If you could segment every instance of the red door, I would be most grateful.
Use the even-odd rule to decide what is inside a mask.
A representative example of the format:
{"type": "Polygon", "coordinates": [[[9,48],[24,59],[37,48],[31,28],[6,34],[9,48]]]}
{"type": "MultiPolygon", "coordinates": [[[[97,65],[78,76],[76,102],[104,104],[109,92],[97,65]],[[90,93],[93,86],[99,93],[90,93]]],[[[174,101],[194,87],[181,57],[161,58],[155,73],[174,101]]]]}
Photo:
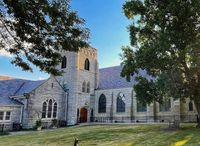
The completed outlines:
{"type": "Polygon", "coordinates": [[[87,109],[85,108],[81,108],[80,113],[80,123],[84,123],[87,122],[87,109]]]}

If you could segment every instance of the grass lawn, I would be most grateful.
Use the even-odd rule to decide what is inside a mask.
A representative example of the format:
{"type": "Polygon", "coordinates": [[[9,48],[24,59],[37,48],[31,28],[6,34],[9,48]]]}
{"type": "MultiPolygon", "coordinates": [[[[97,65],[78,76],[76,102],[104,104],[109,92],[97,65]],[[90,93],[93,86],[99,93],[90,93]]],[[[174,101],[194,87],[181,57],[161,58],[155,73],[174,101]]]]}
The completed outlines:
{"type": "Polygon", "coordinates": [[[187,125],[181,125],[181,129],[176,131],[166,131],[160,130],[161,125],[101,125],[81,126],[64,128],[52,130],[37,131],[29,132],[25,134],[10,135],[0,136],[0,146],[73,146],[73,141],[76,136],[80,141],[79,146],[96,146],[94,145],[103,146],[169,146],[179,146],[184,145],[193,146],[200,145],[200,129],[196,129],[194,124],[189,124],[187,125]]]}

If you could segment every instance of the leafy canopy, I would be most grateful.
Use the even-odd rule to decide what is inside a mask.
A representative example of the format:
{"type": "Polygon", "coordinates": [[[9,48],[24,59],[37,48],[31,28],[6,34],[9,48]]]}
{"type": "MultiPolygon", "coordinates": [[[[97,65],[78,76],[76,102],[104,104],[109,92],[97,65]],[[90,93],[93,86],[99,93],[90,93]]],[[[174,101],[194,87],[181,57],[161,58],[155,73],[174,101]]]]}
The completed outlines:
{"type": "Polygon", "coordinates": [[[87,28],[84,28],[85,21],[77,15],[77,13],[71,10],[70,5],[70,1],[68,0],[62,1],[64,2],[53,0],[4,0],[0,2],[0,49],[4,49],[8,52],[14,56],[12,62],[14,64],[22,68],[24,70],[31,71],[30,62],[41,69],[39,70],[56,75],[58,75],[61,73],[54,67],[59,64],[61,60],[61,53],[66,50],[71,51],[78,51],[78,47],[83,47],[88,45],[87,40],[88,40],[89,32],[87,28]]]}
{"type": "Polygon", "coordinates": [[[147,71],[147,73],[155,78],[154,80],[148,80],[140,76],[137,78],[138,84],[134,86],[136,92],[136,96],[143,102],[149,103],[155,101],[162,102],[162,97],[164,96],[184,99],[189,98],[194,101],[200,115],[200,0],[127,0],[123,6],[124,14],[132,23],[128,28],[130,35],[131,47],[122,47],[123,52],[121,56],[123,63],[123,68],[121,75],[129,80],[133,73],[137,73],[138,69],[143,69],[147,71]]]}

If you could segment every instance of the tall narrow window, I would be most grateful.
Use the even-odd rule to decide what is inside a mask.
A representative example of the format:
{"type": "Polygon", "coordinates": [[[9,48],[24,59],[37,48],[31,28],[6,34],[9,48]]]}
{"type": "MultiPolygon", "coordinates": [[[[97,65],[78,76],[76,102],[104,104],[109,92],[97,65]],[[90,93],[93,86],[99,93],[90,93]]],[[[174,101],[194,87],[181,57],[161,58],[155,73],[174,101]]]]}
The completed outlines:
{"type": "Polygon", "coordinates": [[[62,57],[62,61],[61,66],[62,70],[64,68],[66,68],[67,63],[67,59],[64,55],[64,57],[62,57]]]}
{"type": "Polygon", "coordinates": [[[90,69],[90,63],[88,57],[85,61],[84,69],[89,71],[90,69]]]}
{"type": "Polygon", "coordinates": [[[79,108],[77,108],[77,117],[79,117],[79,108]]]}
{"type": "Polygon", "coordinates": [[[78,124],[80,119],[79,118],[79,108],[77,108],[77,122],[78,124]]]}
{"type": "Polygon", "coordinates": [[[52,112],[52,100],[50,98],[48,106],[48,116],[46,117],[51,118],[52,112]]]}
{"type": "Polygon", "coordinates": [[[87,93],[90,93],[90,82],[88,82],[87,85],[87,93]]]}
{"type": "Polygon", "coordinates": [[[55,101],[53,108],[53,118],[56,118],[57,116],[57,103],[55,101]]]}
{"type": "Polygon", "coordinates": [[[189,103],[189,111],[193,111],[193,104],[191,100],[189,103]]]}
{"type": "Polygon", "coordinates": [[[86,82],[84,81],[82,85],[82,92],[86,92],[86,82]]]}
{"type": "Polygon", "coordinates": [[[117,112],[125,112],[125,97],[123,93],[120,93],[117,98],[117,112]]]}
{"type": "Polygon", "coordinates": [[[146,104],[143,104],[138,101],[137,104],[137,112],[146,112],[147,111],[147,107],[146,104]]]}
{"type": "Polygon", "coordinates": [[[5,120],[10,120],[10,118],[11,112],[9,111],[6,112],[5,120]]]}
{"type": "Polygon", "coordinates": [[[42,112],[42,118],[46,118],[46,114],[47,104],[46,102],[43,103],[42,112]]]}
{"type": "Polygon", "coordinates": [[[160,104],[160,111],[163,112],[170,111],[171,106],[171,102],[170,98],[164,98],[163,103],[160,104]]]}
{"type": "Polygon", "coordinates": [[[98,108],[98,112],[101,113],[106,113],[106,96],[103,94],[102,93],[99,99],[98,108]]]}
{"type": "Polygon", "coordinates": [[[0,111],[0,121],[3,120],[4,116],[4,112],[2,111],[0,111]]]}

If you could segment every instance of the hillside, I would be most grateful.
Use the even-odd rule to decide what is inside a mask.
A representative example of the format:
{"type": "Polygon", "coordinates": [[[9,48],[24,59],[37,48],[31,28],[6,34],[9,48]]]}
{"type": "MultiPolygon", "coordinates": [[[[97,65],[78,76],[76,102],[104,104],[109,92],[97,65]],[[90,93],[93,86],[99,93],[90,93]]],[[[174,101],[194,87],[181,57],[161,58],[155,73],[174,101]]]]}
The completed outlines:
{"type": "Polygon", "coordinates": [[[4,76],[0,75],[0,80],[10,80],[15,78],[13,78],[8,76],[4,76]]]}

